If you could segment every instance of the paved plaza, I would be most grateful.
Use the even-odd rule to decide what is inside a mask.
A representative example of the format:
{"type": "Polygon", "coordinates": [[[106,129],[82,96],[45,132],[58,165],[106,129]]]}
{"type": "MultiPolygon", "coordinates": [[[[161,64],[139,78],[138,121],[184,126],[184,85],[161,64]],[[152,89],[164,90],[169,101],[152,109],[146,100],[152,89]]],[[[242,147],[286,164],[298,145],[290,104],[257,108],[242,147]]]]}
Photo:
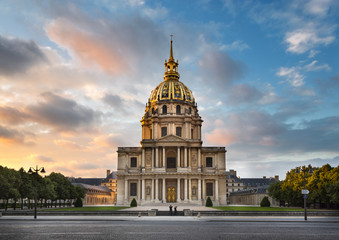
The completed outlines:
{"type": "Polygon", "coordinates": [[[136,239],[159,239],[163,240],[172,239],[270,239],[320,239],[324,240],[331,239],[338,239],[339,235],[339,217],[312,217],[306,223],[301,217],[191,217],[167,216],[159,217],[97,216],[38,216],[38,220],[33,220],[33,216],[3,216],[0,220],[0,239],[25,239],[29,240],[34,239],[61,239],[65,240],[72,239],[125,239],[129,240],[136,239]]]}

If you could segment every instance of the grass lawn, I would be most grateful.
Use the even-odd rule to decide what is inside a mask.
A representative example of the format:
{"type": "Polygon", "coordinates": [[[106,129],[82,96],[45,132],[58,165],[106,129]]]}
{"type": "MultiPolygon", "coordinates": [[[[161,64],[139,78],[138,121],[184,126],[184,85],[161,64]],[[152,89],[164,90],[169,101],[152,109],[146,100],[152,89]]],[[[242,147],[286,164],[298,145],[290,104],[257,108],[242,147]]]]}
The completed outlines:
{"type": "MultiPolygon", "coordinates": [[[[297,208],[279,207],[265,207],[247,206],[219,206],[215,207],[211,207],[219,210],[228,211],[304,211],[304,209],[302,208],[297,208]]],[[[311,209],[307,209],[307,211],[315,211],[317,210],[311,209]]]]}
{"type": "Polygon", "coordinates": [[[123,209],[129,208],[130,207],[116,206],[95,206],[91,207],[79,207],[61,208],[53,208],[41,210],[42,211],[77,211],[81,212],[94,211],[117,211],[123,209]]]}

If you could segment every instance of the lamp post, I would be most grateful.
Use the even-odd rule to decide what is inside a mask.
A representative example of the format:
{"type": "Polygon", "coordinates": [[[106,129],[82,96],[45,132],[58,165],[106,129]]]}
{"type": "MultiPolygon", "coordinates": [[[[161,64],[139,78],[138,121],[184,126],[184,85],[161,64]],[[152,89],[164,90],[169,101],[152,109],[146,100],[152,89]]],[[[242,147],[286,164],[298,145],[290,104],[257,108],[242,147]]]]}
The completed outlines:
{"type": "MultiPolygon", "coordinates": [[[[35,172],[38,176],[39,172],[44,173],[45,173],[44,167],[38,168],[38,166],[35,167],[37,168],[31,167],[30,168],[28,172],[29,174],[33,174],[35,172]]],[[[37,217],[37,180],[36,178],[35,185],[35,201],[34,216],[35,220],[37,217]]]]}
{"type": "MultiPolygon", "coordinates": [[[[304,189],[302,191],[303,196],[304,200],[304,218],[306,222],[307,219],[307,206],[306,204],[307,196],[309,192],[310,191],[306,190],[306,182],[305,180],[306,170],[305,168],[301,170],[303,173],[303,181],[304,189]]],[[[300,172],[300,170],[297,166],[295,173],[299,174],[300,172]]],[[[314,173],[313,172],[312,168],[309,168],[311,169],[307,172],[310,174],[314,173]]]]}

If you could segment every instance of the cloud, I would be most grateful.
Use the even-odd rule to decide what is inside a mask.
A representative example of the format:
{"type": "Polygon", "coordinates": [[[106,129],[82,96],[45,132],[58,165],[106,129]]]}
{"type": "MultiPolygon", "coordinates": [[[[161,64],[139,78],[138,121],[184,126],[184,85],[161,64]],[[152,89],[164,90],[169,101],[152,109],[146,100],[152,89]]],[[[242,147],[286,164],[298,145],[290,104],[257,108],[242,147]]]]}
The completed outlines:
{"type": "Polygon", "coordinates": [[[0,106],[0,121],[3,122],[8,123],[12,125],[18,124],[26,122],[29,117],[29,115],[22,111],[12,107],[6,106],[0,106]]]}
{"type": "Polygon", "coordinates": [[[93,110],[87,107],[80,105],[73,100],[67,99],[50,92],[46,92],[41,95],[42,101],[34,105],[27,107],[32,119],[39,123],[44,124],[53,128],[59,131],[74,132],[81,129],[84,131],[89,131],[93,124],[99,122],[101,113],[93,110]]]}
{"type": "Polygon", "coordinates": [[[287,81],[291,86],[295,87],[299,87],[304,85],[306,76],[305,77],[306,72],[318,71],[323,70],[329,71],[331,69],[328,64],[318,65],[317,66],[318,61],[317,60],[313,60],[312,62],[303,66],[289,67],[291,68],[285,67],[280,67],[277,73],[276,74],[281,77],[285,77],[287,81]]]}
{"type": "Polygon", "coordinates": [[[239,41],[235,41],[230,44],[223,45],[221,46],[221,50],[232,50],[230,51],[235,50],[242,51],[249,48],[249,46],[241,40],[237,40],[239,41]]]}
{"type": "Polygon", "coordinates": [[[299,87],[303,85],[304,83],[305,76],[299,73],[299,71],[294,67],[289,68],[285,67],[280,67],[279,71],[277,73],[278,76],[282,77],[286,77],[287,82],[289,82],[291,86],[295,87],[299,87]]]}
{"type": "Polygon", "coordinates": [[[34,141],[33,140],[35,136],[35,135],[26,131],[19,131],[15,129],[0,125],[0,143],[11,144],[19,144],[30,145],[28,146],[34,145],[34,141]]]}
{"type": "Polygon", "coordinates": [[[306,2],[304,10],[308,13],[314,15],[318,16],[323,17],[328,13],[330,6],[333,1],[331,0],[311,0],[306,2]]]}
{"type": "Polygon", "coordinates": [[[44,163],[50,163],[55,162],[55,160],[49,157],[48,157],[41,155],[35,154],[31,154],[29,157],[29,159],[33,160],[37,162],[44,163]]]}
{"type": "Polygon", "coordinates": [[[83,12],[73,4],[69,10],[62,14],[48,25],[45,28],[49,38],[63,48],[67,49],[71,56],[83,66],[89,69],[95,69],[99,68],[108,74],[116,76],[127,75],[138,73],[138,69],[144,69],[144,66],[149,66],[149,62],[145,61],[146,58],[152,60],[159,58],[159,54],[164,48],[165,43],[167,42],[162,28],[155,24],[149,17],[136,14],[129,16],[121,16],[114,19],[113,21],[107,17],[97,19],[83,12]]]}
{"type": "Polygon", "coordinates": [[[19,39],[13,38],[7,38],[0,35],[0,75],[12,75],[16,74],[23,73],[35,65],[43,62],[47,63],[47,59],[44,54],[40,49],[38,45],[33,41],[27,41],[19,39]]]}
{"type": "Polygon", "coordinates": [[[108,93],[102,98],[102,100],[113,108],[115,109],[119,109],[122,108],[123,102],[122,98],[118,95],[115,95],[108,93]]]}
{"type": "Polygon", "coordinates": [[[288,46],[287,51],[294,53],[301,54],[306,52],[310,50],[318,45],[328,45],[334,41],[336,37],[332,36],[328,36],[328,34],[324,34],[323,36],[320,35],[319,30],[310,28],[309,29],[305,28],[300,28],[302,29],[298,29],[291,32],[287,32],[285,36],[285,42],[286,42],[288,46]]]}
{"type": "Polygon", "coordinates": [[[60,139],[58,140],[54,140],[54,144],[58,146],[64,147],[72,150],[85,150],[86,148],[86,147],[79,144],[75,142],[67,140],[60,139]]]}
{"type": "Polygon", "coordinates": [[[238,104],[249,103],[254,102],[259,100],[263,95],[259,90],[254,87],[248,85],[242,84],[239,84],[231,86],[227,92],[227,102],[230,103],[238,104]]]}
{"type": "Polygon", "coordinates": [[[209,80],[208,84],[213,82],[224,91],[225,87],[233,83],[233,81],[242,77],[246,67],[244,63],[235,61],[226,53],[214,48],[205,52],[200,59],[198,63],[200,70],[205,77],[209,80]]]}

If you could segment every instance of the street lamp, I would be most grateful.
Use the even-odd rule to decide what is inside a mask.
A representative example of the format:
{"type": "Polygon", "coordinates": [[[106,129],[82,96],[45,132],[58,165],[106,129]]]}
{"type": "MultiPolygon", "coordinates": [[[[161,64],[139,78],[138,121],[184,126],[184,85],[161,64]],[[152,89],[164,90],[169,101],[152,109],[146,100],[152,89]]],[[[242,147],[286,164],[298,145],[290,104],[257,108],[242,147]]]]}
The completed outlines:
{"type": "MultiPolygon", "coordinates": [[[[306,170],[305,168],[301,170],[304,174],[303,175],[303,181],[304,189],[302,191],[303,196],[304,200],[304,218],[306,222],[307,219],[307,206],[306,204],[307,196],[309,192],[310,191],[306,190],[306,184],[305,180],[306,170]]],[[[297,166],[295,173],[298,174],[300,173],[300,170],[297,166]]],[[[313,172],[312,168],[309,168],[311,169],[307,172],[310,174],[314,173],[313,172]]]]}
{"type": "MultiPolygon", "coordinates": [[[[45,173],[44,167],[40,168],[39,169],[37,165],[36,168],[32,167],[31,166],[28,172],[29,174],[33,174],[34,172],[38,175],[39,172],[44,173],[45,173]]],[[[35,202],[34,217],[36,220],[37,216],[37,180],[36,178],[35,185],[35,202]]]]}

